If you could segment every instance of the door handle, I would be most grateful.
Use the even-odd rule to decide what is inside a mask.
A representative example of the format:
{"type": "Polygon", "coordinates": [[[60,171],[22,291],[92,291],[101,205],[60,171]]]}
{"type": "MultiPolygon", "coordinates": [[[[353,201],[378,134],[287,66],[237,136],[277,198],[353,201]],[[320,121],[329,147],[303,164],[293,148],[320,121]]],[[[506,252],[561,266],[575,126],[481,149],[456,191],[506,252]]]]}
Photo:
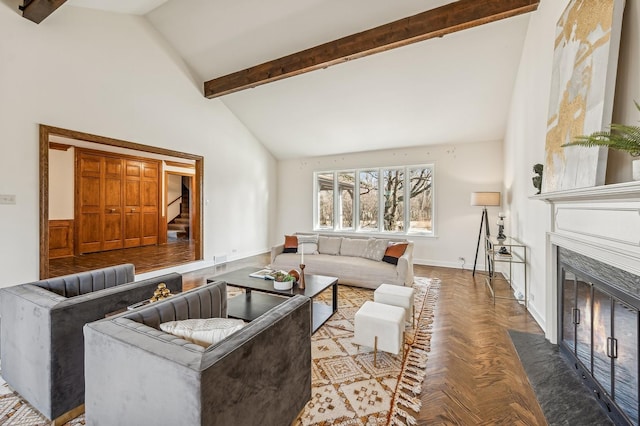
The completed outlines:
{"type": "Polygon", "coordinates": [[[618,357],[618,343],[616,338],[608,337],[607,338],[607,356],[614,359],[618,357]]]}
{"type": "Polygon", "coordinates": [[[133,208],[132,207],[131,212],[135,212],[136,210],[137,209],[133,208]]]}
{"type": "Polygon", "coordinates": [[[107,211],[110,213],[115,213],[116,211],[116,209],[115,208],[111,208],[107,211]]]}

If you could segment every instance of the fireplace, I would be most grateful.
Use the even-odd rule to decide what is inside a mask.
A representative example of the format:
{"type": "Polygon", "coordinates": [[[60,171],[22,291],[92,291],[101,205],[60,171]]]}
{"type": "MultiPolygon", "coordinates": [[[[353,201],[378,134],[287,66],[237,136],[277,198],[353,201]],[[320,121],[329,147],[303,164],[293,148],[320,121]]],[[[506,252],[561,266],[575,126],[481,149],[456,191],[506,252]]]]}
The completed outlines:
{"type": "Polygon", "coordinates": [[[558,246],[558,341],[561,351],[594,394],[602,406],[616,424],[639,425],[639,345],[640,277],[615,267],[564,248],[558,246]]]}
{"type": "MultiPolygon", "coordinates": [[[[559,344],[560,352],[570,361],[568,366],[580,376],[615,423],[639,425],[640,265],[640,182],[629,182],[589,188],[581,188],[537,195],[530,198],[546,201],[550,207],[546,231],[544,306],[544,315],[537,314],[535,306],[530,310],[543,327],[550,342],[559,344]]],[[[539,292],[534,283],[533,290],[539,292]]]]}

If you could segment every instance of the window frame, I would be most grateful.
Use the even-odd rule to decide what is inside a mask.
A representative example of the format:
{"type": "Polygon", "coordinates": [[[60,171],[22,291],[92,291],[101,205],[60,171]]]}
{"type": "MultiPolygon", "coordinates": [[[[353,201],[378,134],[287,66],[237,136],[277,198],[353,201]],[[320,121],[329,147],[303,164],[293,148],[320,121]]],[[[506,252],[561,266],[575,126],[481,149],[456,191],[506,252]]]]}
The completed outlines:
{"type": "Polygon", "coordinates": [[[436,172],[434,163],[380,167],[365,167],[349,169],[321,170],[313,172],[313,230],[320,232],[353,233],[381,235],[406,235],[432,237],[436,237],[436,215],[435,176],[436,172]],[[431,231],[412,231],[410,223],[411,214],[410,183],[410,172],[416,169],[431,169],[431,231]],[[404,182],[403,187],[403,209],[404,231],[390,231],[384,230],[384,174],[385,170],[402,170],[404,182]],[[376,171],[378,175],[378,216],[377,229],[361,229],[360,224],[360,172],[376,171]],[[333,174],[333,227],[319,227],[319,195],[318,175],[333,174]],[[352,210],[352,216],[353,228],[341,228],[342,219],[341,215],[342,201],[338,179],[340,173],[353,173],[355,178],[354,187],[354,196],[352,210]]]}
{"type": "Polygon", "coordinates": [[[314,222],[314,230],[323,232],[332,231],[336,229],[336,182],[337,172],[333,171],[329,171],[325,172],[319,171],[314,173],[314,214],[313,218],[314,222]],[[333,211],[332,226],[328,227],[320,226],[320,214],[319,210],[320,206],[320,188],[318,183],[318,179],[319,175],[327,175],[332,173],[333,177],[332,179],[333,183],[332,195],[333,203],[332,209],[333,211]]]}

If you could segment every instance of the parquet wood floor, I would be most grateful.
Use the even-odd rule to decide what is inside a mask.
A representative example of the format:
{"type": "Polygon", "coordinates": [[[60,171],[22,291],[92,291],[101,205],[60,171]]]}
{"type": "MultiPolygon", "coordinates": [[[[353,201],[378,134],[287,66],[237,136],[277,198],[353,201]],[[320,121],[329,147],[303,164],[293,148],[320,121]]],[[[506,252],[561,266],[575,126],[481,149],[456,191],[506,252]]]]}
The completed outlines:
{"type": "MultiPolygon", "coordinates": [[[[423,385],[421,396],[422,408],[417,417],[419,425],[547,425],[546,421],[507,332],[510,329],[534,333],[543,333],[536,322],[517,302],[510,300],[497,300],[495,307],[489,293],[485,288],[483,276],[476,274],[475,280],[470,271],[456,269],[415,265],[415,275],[442,279],[433,327],[432,345],[427,365],[427,377],[423,385]]],[[[261,255],[213,268],[209,268],[184,274],[184,290],[204,284],[207,277],[247,266],[261,267],[269,263],[269,255],[261,255]]]]}
{"type": "Polygon", "coordinates": [[[546,425],[547,423],[508,334],[507,329],[543,334],[540,327],[518,302],[511,300],[497,300],[495,306],[484,284],[484,276],[476,274],[474,279],[470,271],[416,265],[414,271],[417,276],[437,277],[442,280],[435,316],[431,350],[427,365],[427,377],[423,385],[421,397],[422,407],[419,417],[418,425],[546,425]]]}
{"type": "Polygon", "coordinates": [[[195,260],[195,245],[191,241],[178,240],[165,244],[139,247],[85,254],[78,256],[49,260],[50,278],[124,263],[133,263],[137,274],[143,273],[191,262],[195,260]]]}
{"type": "MultiPolygon", "coordinates": [[[[471,271],[456,269],[415,265],[415,275],[441,279],[442,283],[435,313],[433,328],[432,345],[427,366],[427,377],[423,385],[421,396],[422,408],[417,417],[419,425],[546,425],[545,419],[507,332],[510,329],[534,333],[543,333],[536,322],[517,302],[510,300],[497,300],[495,306],[485,287],[482,274],[472,278],[471,271]]],[[[204,284],[208,278],[218,273],[226,272],[247,266],[263,267],[270,262],[269,253],[183,274],[183,289],[187,290],[204,284]]],[[[177,259],[168,254],[132,249],[121,251],[126,257],[110,259],[115,263],[130,262],[135,264],[137,273],[146,272],[145,268],[158,269],[166,267],[177,259]]],[[[94,267],[87,261],[83,266],[94,267]]]]}

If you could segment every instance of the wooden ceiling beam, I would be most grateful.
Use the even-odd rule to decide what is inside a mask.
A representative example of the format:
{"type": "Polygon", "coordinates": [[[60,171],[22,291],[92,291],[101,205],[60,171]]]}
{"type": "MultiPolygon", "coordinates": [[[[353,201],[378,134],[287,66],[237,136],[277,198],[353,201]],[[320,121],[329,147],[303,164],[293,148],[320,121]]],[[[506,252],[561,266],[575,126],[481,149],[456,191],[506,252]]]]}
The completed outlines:
{"type": "Polygon", "coordinates": [[[326,67],[432,38],[438,37],[480,25],[537,10],[539,0],[460,0],[443,6],[329,42],[239,71],[204,82],[204,93],[207,98],[213,98],[326,67]]]}
{"type": "Polygon", "coordinates": [[[54,11],[68,0],[24,0],[23,6],[19,6],[19,8],[22,12],[22,16],[38,24],[54,12],[54,11]]]}

